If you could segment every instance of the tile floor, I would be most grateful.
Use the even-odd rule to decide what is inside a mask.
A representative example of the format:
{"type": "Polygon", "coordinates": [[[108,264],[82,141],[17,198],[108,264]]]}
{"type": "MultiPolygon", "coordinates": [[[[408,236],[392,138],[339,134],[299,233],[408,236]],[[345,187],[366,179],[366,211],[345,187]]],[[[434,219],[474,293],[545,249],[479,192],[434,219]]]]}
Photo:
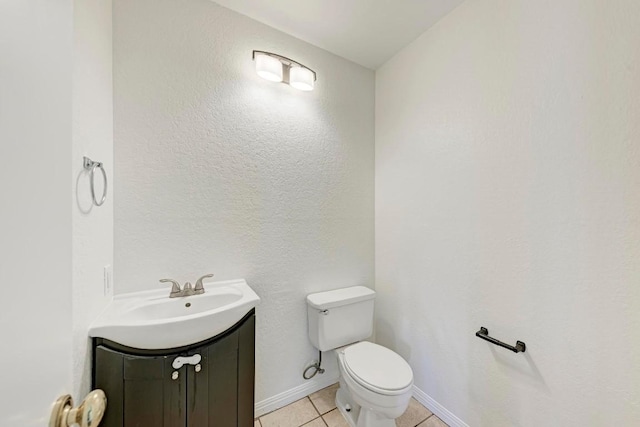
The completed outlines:
{"type": "MultiPolygon", "coordinates": [[[[334,384],[280,409],[265,415],[255,420],[254,427],[350,427],[335,405],[335,395],[339,384],[334,384]]],[[[418,402],[412,398],[406,413],[396,420],[397,427],[449,427],[445,423],[418,402]]]]}

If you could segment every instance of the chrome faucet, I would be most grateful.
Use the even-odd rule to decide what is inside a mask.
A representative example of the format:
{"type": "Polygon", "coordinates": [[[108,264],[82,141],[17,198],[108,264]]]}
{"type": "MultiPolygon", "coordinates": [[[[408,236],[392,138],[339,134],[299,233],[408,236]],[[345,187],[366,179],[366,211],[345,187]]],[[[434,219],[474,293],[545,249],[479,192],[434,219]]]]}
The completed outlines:
{"type": "Polygon", "coordinates": [[[196,284],[194,290],[194,294],[196,295],[205,293],[204,285],[203,284],[203,280],[208,278],[212,278],[215,274],[208,274],[199,278],[196,282],[196,284]]]}
{"type": "Polygon", "coordinates": [[[184,297],[201,294],[205,293],[203,282],[204,279],[213,277],[213,274],[208,274],[199,278],[196,282],[195,289],[190,282],[186,282],[183,288],[181,289],[179,282],[172,279],[161,279],[160,282],[163,283],[172,283],[171,291],[169,297],[172,298],[184,297]]]}
{"type": "Polygon", "coordinates": [[[174,298],[183,296],[183,292],[180,286],[179,282],[176,281],[171,279],[161,279],[160,282],[163,283],[172,283],[172,286],[170,294],[170,298],[174,298]]]}

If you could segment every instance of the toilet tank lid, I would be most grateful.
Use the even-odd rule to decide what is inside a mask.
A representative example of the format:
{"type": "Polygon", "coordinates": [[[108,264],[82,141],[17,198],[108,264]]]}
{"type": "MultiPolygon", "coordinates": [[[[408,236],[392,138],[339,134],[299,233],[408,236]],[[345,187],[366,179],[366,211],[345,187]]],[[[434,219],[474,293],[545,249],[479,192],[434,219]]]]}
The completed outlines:
{"type": "Polygon", "coordinates": [[[375,298],[375,291],[372,290],[364,286],[356,286],[352,287],[344,288],[334,290],[310,294],[307,297],[307,304],[315,309],[324,310],[345,305],[373,299],[375,298]]]}

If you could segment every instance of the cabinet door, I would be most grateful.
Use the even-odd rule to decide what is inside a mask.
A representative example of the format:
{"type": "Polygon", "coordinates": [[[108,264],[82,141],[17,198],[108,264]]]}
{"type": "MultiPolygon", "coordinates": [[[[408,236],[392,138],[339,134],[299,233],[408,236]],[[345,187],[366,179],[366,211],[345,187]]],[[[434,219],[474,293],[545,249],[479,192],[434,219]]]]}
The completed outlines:
{"type": "Polygon", "coordinates": [[[200,373],[192,366],[188,368],[187,411],[187,427],[254,427],[254,414],[255,316],[249,316],[241,326],[232,333],[204,347],[194,350],[191,354],[200,354],[202,358],[200,373]]]}
{"type": "Polygon", "coordinates": [[[254,410],[255,356],[255,316],[250,316],[239,330],[238,345],[238,426],[249,427],[254,425],[254,410]]]}
{"type": "Polygon", "coordinates": [[[186,415],[186,367],[181,368],[177,379],[172,379],[173,369],[171,365],[174,357],[162,356],[145,357],[128,355],[99,346],[96,350],[96,371],[95,386],[104,390],[109,399],[106,413],[101,426],[108,427],[185,427],[186,415]]]}
{"type": "Polygon", "coordinates": [[[188,379],[187,400],[188,404],[187,413],[187,427],[238,427],[237,412],[238,366],[238,332],[236,331],[207,346],[193,351],[192,354],[198,353],[202,356],[201,371],[197,373],[194,367],[190,366],[187,371],[188,379]]]}

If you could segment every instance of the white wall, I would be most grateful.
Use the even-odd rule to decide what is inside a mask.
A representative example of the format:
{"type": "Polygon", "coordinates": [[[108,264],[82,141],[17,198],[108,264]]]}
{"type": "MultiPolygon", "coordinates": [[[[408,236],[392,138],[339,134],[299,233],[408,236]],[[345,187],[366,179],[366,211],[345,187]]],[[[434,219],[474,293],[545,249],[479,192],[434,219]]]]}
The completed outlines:
{"type": "Polygon", "coordinates": [[[71,136],[72,2],[68,0],[4,0],[0,4],[0,281],[3,290],[0,299],[0,367],[0,426],[46,426],[51,405],[58,396],[71,390],[71,228],[71,196],[69,174],[71,167],[71,136]]]}
{"type": "MultiPolygon", "coordinates": [[[[74,25],[73,92],[73,144],[71,165],[73,196],[72,205],[73,237],[73,396],[79,401],[89,391],[91,376],[91,349],[87,332],[90,324],[110,300],[104,295],[103,266],[113,265],[113,97],[112,72],[112,0],[75,0],[73,13],[74,25]],[[109,183],[106,202],[100,207],[92,206],[89,184],[89,173],[84,170],[82,163],[83,155],[104,163],[109,183]]],[[[102,196],[102,175],[97,171],[96,180],[96,192],[102,196]]]]}
{"type": "Polygon", "coordinates": [[[305,295],[312,292],[359,284],[374,286],[374,189],[374,73],[206,0],[115,0],[114,5],[114,87],[116,191],[115,218],[115,259],[116,293],[158,288],[158,279],[167,277],[193,282],[200,274],[215,273],[217,279],[246,278],[262,299],[257,318],[257,369],[256,398],[259,402],[304,383],[301,370],[316,355],[307,338],[305,295]],[[318,71],[317,90],[306,94],[284,84],[269,83],[256,75],[251,57],[252,49],[268,50],[292,57],[318,71]]]}
{"type": "Polygon", "coordinates": [[[376,72],[376,256],[377,324],[379,341],[396,349],[411,362],[418,387],[471,426],[632,426],[640,419],[640,211],[640,3],[635,0],[568,0],[564,1],[468,0],[376,72]],[[473,337],[481,325],[504,342],[526,341],[527,353],[517,355],[473,337]]]}

